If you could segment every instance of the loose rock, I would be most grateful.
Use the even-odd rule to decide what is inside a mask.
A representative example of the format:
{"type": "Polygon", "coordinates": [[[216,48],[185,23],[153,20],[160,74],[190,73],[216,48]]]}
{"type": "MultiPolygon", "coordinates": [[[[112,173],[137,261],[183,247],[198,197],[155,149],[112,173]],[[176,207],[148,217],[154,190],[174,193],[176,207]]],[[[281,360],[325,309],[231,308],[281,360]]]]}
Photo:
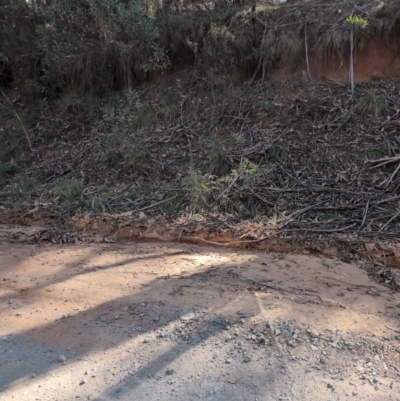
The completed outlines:
{"type": "Polygon", "coordinates": [[[195,313],[191,310],[185,310],[181,312],[180,317],[179,315],[180,320],[186,321],[191,320],[195,318],[195,313]]]}
{"type": "Polygon", "coordinates": [[[316,338],[320,336],[320,333],[315,329],[311,327],[311,329],[310,327],[307,331],[310,335],[312,338],[316,338]]]}

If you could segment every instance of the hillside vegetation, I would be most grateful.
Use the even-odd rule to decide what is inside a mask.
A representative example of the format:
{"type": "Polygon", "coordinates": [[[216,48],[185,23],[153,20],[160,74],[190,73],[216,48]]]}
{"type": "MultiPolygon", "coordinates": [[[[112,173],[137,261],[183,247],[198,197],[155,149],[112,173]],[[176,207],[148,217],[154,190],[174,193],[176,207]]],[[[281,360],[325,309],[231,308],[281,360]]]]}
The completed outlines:
{"type": "Polygon", "coordinates": [[[236,219],[259,220],[282,233],[356,233],[361,236],[393,237],[399,235],[400,137],[400,97],[397,65],[399,52],[400,14],[399,1],[320,1],[273,3],[182,1],[57,0],[32,2],[5,0],[0,7],[0,205],[15,212],[33,209],[63,218],[82,210],[95,212],[124,212],[130,210],[172,218],[184,212],[195,214],[218,214],[236,219]],[[379,70],[384,58],[371,54],[371,49],[384,49],[392,67],[390,74],[379,70]],[[359,78],[365,60],[373,64],[370,76],[359,78]],[[336,80],[329,71],[341,71],[336,80]]]}

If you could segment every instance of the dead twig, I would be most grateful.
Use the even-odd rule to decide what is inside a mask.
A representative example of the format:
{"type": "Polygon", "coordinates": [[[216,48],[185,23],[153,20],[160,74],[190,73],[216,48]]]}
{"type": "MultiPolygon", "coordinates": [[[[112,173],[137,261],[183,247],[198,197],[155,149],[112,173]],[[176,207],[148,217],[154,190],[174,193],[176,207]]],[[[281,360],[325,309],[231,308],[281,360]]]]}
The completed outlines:
{"type": "Polygon", "coordinates": [[[176,198],[178,196],[176,195],[174,196],[161,201],[145,207],[140,209],[137,210],[139,211],[144,211],[160,205],[172,200],[176,198]]]}
{"type": "Polygon", "coordinates": [[[379,232],[381,232],[385,230],[390,223],[394,220],[400,215],[400,211],[399,211],[389,219],[379,230],[379,232]]]}
{"type": "Polygon", "coordinates": [[[212,245],[225,247],[230,246],[234,244],[247,244],[261,242],[272,237],[272,235],[270,235],[254,240],[244,240],[232,241],[227,243],[223,243],[212,241],[210,241],[200,237],[187,236],[183,237],[186,240],[195,240],[204,242],[212,245]]]}
{"type": "Polygon", "coordinates": [[[214,204],[218,202],[228,191],[229,193],[229,191],[240,177],[239,173],[238,175],[235,176],[227,188],[221,192],[215,201],[214,204]]]}
{"type": "Polygon", "coordinates": [[[308,51],[308,47],[307,30],[307,22],[306,22],[304,27],[305,41],[305,53],[306,61],[307,71],[310,81],[313,81],[310,71],[309,60],[308,51]]]}
{"type": "Polygon", "coordinates": [[[385,323],[385,327],[386,327],[393,331],[397,333],[400,333],[400,329],[395,328],[386,324],[385,323]]]}

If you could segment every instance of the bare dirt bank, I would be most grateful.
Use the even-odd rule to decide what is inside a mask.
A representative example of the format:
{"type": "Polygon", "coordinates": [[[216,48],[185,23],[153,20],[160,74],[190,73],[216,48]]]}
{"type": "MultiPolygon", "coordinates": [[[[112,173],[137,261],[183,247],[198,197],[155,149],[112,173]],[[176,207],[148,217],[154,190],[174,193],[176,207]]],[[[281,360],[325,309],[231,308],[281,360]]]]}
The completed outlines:
{"type": "Polygon", "coordinates": [[[60,244],[65,243],[124,243],[134,241],[149,242],[189,243],[203,246],[208,245],[233,249],[253,249],[259,251],[316,255],[339,258],[346,261],[353,261],[363,264],[365,269],[379,281],[389,285],[394,289],[400,288],[400,272],[396,269],[400,268],[400,245],[395,241],[383,241],[373,238],[367,239],[353,235],[329,235],[329,233],[301,233],[290,235],[283,235],[260,221],[230,223],[215,216],[184,215],[169,222],[161,218],[149,218],[143,213],[136,214],[129,212],[120,214],[77,214],[61,226],[54,217],[37,216],[33,213],[22,216],[3,213],[0,217],[0,224],[4,224],[0,231],[0,238],[16,242],[51,242],[60,244]]]}

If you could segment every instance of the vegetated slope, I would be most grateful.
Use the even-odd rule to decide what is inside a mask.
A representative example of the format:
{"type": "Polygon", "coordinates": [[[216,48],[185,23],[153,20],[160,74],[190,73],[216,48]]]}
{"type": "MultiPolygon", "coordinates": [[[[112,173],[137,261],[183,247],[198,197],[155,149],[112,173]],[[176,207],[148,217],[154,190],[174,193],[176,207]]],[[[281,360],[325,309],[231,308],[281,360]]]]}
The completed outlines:
{"type": "Polygon", "coordinates": [[[249,85],[233,83],[231,77],[217,76],[211,86],[208,80],[189,71],[148,87],[141,93],[129,92],[120,100],[109,100],[92,118],[89,125],[79,126],[82,118],[88,118],[83,101],[70,100],[77,110],[76,114],[68,117],[68,106],[60,117],[44,111],[41,123],[37,129],[37,137],[50,143],[40,146],[40,153],[23,172],[14,159],[3,164],[5,183],[2,194],[3,204],[7,206],[42,206],[71,212],[81,207],[98,211],[123,211],[142,208],[157,203],[152,210],[165,213],[177,212],[188,208],[194,211],[206,210],[239,215],[244,218],[266,217],[283,230],[341,230],[360,231],[366,235],[397,233],[396,213],[399,196],[397,190],[399,184],[397,155],[399,124],[398,116],[399,100],[397,82],[357,85],[357,96],[350,98],[343,86],[316,86],[309,84],[259,84],[255,82],[242,94],[249,85]],[[59,122],[62,138],[71,135],[71,140],[62,142],[56,137],[49,141],[50,126],[59,122]]]}
{"type": "MultiPolygon", "coordinates": [[[[118,86],[92,90],[79,77],[95,77],[82,67],[77,82],[66,79],[72,71],[65,71],[53,99],[39,98],[34,108],[23,93],[4,88],[2,113],[1,188],[0,201],[6,208],[27,209],[34,207],[41,211],[66,216],[83,209],[100,212],[144,211],[171,218],[183,212],[224,214],[232,219],[255,219],[282,233],[356,233],[361,236],[396,237],[398,233],[399,167],[398,147],[400,98],[397,79],[358,83],[378,76],[396,76],[395,34],[398,30],[398,14],[393,12],[396,1],[382,8],[372,3],[339,9],[337,4],[299,4],[269,8],[247,6],[210,11],[206,9],[170,13],[167,27],[181,27],[170,32],[180,32],[188,24],[213,18],[208,29],[191,42],[189,32],[185,39],[200,49],[190,55],[182,43],[169,39],[170,61],[175,68],[178,55],[184,56],[190,67],[179,70],[144,74],[152,81],[117,91],[118,86]],[[358,44],[354,50],[356,92],[352,97],[343,81],[349,60],[348,44],[352,29],[358,44]],[[374,59],[370,53],[382,42],[394,53],[384,62],[379,52],[374,59]],[[252,55],[233,45],[244,38],[243,28],[254,35],[248,45],[252,55]],[[357,80],[357,72],[362,66],[357,56],[367,57],[373,71],[357,80]],[[368,27],[344,22],[352,15],[360,15],[361,21],[368,21],[368,27]],[[278,80],[283,76],[298,79],[283,83],[278,80]],[[339,71],[340,82],[333,78],[335,71],[339,71]],[[391,66],[391,73],[385,74],[386,64],[391,66]],[[325,82],[315,82],[323,74],[325,82]],[[362,29],[372,29],[370,36],[362,29]]],[[[48,48],[45,58],[54,54],[48,48]]]]}

